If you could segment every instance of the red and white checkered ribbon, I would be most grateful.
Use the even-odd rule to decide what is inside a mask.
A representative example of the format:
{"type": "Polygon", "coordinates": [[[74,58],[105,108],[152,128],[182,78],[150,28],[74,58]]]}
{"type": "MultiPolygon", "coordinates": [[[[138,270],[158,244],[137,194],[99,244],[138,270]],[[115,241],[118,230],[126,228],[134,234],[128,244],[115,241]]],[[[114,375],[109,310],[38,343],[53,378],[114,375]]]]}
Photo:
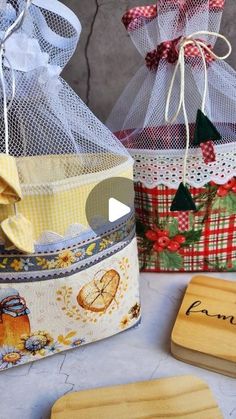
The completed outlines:
{"type": "MultiPolygon", "coordinates": [[[[152,51],[147,54],[145,59],[147,67],[152,71],[156,71],[158,68],[160,60],[164,59],[173,64],[177,62],[179,57],[179,51],[178,46],[181,41],[182,37],[180,37],[171,41],[167,41],[160,44],[156,49],[152,51]]],[[[187,44],[184,48],[184,54],[186,58],[193,58],[198,57],[202,58],[198,47],[194,44],[187,44]]],[[[215,60],[213,56],[209,51],[212,51],[212,45],[205,45],[209,50],[204,49],[205,60],[208,65],[215,60]]],[[[198,41],[205,42],[200,40],[195,40],[198,41]]]]}
{"type": "Polygon", "coordinates": [[[203,158],[205,163],[208,164],[216,161],[216,155],[214,147],[214,144],[212,140],[208,140],[210,141],[202,142],[200,145],[200,146],[202,150],[203,158]]]}
{"type": "Polygon", "coordinates": [[[178,229],[180,232],[184,232],[189,230],[190,226],[190,222],[189,213],[188,211],[183,211],[179,212],[177,217],[178,223],[178,229]]]}
{"type": "Polygon", "coordinates": [[[127,30],[134,30],[138,28],[140,22],[155,18],[157,15],[157,6],[156,4],[154,5],[138,7],[133,8],[124,14],[122,21],[124,25],[127,30]]]}
{"type": "Polygon", "coordinates": [[[209,3],[209,8],[212,9],[222,9],[224,8],[225,0],[210,0],[209,3]]]}
{"type": "MultiPolygon", "coordinates": [[[[127,30],[132,31],[137,29],[148,21],[157,17],[158,13],[157,4],[153,4],[151,5],[143,6],[139,7],[135,7],[127,11],[122,18],[122,22],[127,30]]],[[[209,9],[215,11],[221,10],[224,8],[225,0],[209,0],[209,9]]],[[[185,0],[165,0],[176,5],[184,12],[188,12],[189,8],[189,3],[185,0]]]]}

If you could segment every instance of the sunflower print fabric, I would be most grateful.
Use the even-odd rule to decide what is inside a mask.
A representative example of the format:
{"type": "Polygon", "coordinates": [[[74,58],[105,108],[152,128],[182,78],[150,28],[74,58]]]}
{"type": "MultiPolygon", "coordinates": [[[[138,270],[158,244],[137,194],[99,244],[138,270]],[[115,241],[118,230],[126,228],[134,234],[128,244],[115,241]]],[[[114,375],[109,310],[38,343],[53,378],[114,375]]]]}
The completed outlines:
{"type": "MultiPolygon", "coordinates": [[[[137,324],[140,320],[140,309],[138,277],[139,277],[137,256],[135,259],[136,239],[134,238],[126,247],[105,259],[80,272],[63,277],[54,278],[53,280],[30,281],[0,284],[0,370],[17,366],[70,349],[102,339],[127,329],[137,324]]],[[[63,269],[69,269],[73,264],[74,253],[65,249],[58,257],[58,262],[63,269]]],[[[25,266],[26,272],[30,272],[30,259],[22,261],[16,259],[14,263],[15,270],[21,269],[25,266]]]]}

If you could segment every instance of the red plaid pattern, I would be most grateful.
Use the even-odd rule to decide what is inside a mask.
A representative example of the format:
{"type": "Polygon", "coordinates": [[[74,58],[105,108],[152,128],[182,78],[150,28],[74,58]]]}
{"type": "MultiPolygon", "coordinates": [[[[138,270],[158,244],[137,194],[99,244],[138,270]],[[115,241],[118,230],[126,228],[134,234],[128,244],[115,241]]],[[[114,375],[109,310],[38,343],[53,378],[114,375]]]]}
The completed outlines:
{"type": "Polygon", "coordinates": [[[187,211],[185,212],[179,212],[178,216],[177,217],[178,221],[179,231],[184,232],[190,229],[189,220],[189,212],[187,211]]]}
{"type": "MultiPolygon", "coordinates": [[[[156,49],[152,51],[147,54],[145,59],[147,67],[151,70],[157,70],[161,59],[166,59],[169,63],[173,64],[177,61],[179,56],[178,45],[182,37],[180,37],[171,41],[167,41],[160,44],[156,49]]],[[[190,45],[185,46],[185,54],[186,58],[190,58],[201,57],[199,50],[195,45],[190,45]]],[[[204,50],[205,57],[208,64],[214,61],[213,56],[206,50],[204,50]]],[[[212,46],[207,44],[208,48],[212,50],[212,46]]]]}
{"type": "MultiPolygon", "coordinates": [[[[147,6],[135,7],[127,11],[122,18],[122,21],[126,29],[130,31],[134,30],[138,28],[148,20],[156,18],[158,13],[157,6],[156,4],[152,4],[147,6]]],[[[221,10],[224,8],[225,0],[209,0],[209,9],[216,10],[221,10]]],[[[187,11],[188,9],[188,2],[185,0],[169,0],[169,2],[179,6],[182,10],[187,11]]]]}
{"type": "Polygon", "coordinates": [[[214,148],[214,144],[213,141],[210,140],[200,144],[200,146],[202,150],[204,161],[206,164],[217,161],[216,160],[216,156],[214,148]]]}
{"type": "MultiPolygon", "coordinates": [[[[200,210],[194,216],[194,224],[190,226],[196,231],[202,229],[202,234],[200,240],[195,244],[181,249],[181,255],[183,258],[183,265],[180,271],[185,272],[216,271],[223,270],[226,265],[229,269],[236,260],[236,212],[232,215],[214,210],[204,219],[206,211],[200,210]]],[[[173,218],[173,213],[170,212],[170,207],[176,192],[176,190],[161,186],[151,189],[147,188],[140,183],[135,183],[136,196],[135,201],[136,212],[138,220],[149,229],[154,228],[154,220],[158,219],[162,221],[168,218],[173,218]]],[[[138,237],[140,266],[143,271],[150,272],[164,272],[169,270],[161,266],[158,257],[158,253],[153,252],[153,254],[150,258],[150,251],[145,253],[140,245],[140,237],[138,237]]],[[[193,197],[206,192],[206,188],[189,188],[193,197]]],[[[202,204],[204,200],[200,199],[196,202],[198,206],[202,204]]]]}

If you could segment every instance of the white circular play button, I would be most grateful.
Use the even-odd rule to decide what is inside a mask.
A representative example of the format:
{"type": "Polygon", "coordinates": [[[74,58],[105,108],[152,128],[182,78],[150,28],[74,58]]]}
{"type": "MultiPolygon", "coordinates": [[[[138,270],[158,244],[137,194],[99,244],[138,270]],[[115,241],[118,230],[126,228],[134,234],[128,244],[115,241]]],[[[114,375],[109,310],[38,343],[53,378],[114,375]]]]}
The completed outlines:
{"type": "Polygon", "coordinates": [[[123,203],[114,198],[110,198],[109,201],[109,213],[108,211],[109,216],[109,220],[110,222],[114,222],[125,216],[129,214],[131,210],[131,208],[123,203]]]}
{"type": "Polygon", "coordinates": [[[91,228],[96,234],[100,234],[102,229],[111,228],[118,223],[125,217],[127,217],[133,212],[134,204],[134,190],[133,181],[122,177],[113,177],[105,180],[99,183],[90,193],[86,203],[86,215],[88,223],[91,228]]]}

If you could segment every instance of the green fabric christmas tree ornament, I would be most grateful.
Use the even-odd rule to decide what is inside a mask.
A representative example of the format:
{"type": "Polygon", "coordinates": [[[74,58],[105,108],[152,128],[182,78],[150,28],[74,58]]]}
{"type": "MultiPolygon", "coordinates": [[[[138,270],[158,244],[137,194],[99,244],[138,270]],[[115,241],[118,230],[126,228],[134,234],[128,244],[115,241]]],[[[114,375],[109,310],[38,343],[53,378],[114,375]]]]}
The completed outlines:
{"type": "Polygon", "coordinates": [[[182,183],[184,182],[181,182],[175,196],[170,209],[172,212],[177,211],[196,211],[197,209],[190,192],[187,186],[182,183]]]}
{"type": "Polygon", "coordinates": [[[209,140],[214,141],[222,139],[220,134],[216,128],[207,116],[199,109],[197,113],[197,117],[196,122],[194,136],[194,145],[198,145],[198,146],[202,143],[209,141],[209,140]]]}

